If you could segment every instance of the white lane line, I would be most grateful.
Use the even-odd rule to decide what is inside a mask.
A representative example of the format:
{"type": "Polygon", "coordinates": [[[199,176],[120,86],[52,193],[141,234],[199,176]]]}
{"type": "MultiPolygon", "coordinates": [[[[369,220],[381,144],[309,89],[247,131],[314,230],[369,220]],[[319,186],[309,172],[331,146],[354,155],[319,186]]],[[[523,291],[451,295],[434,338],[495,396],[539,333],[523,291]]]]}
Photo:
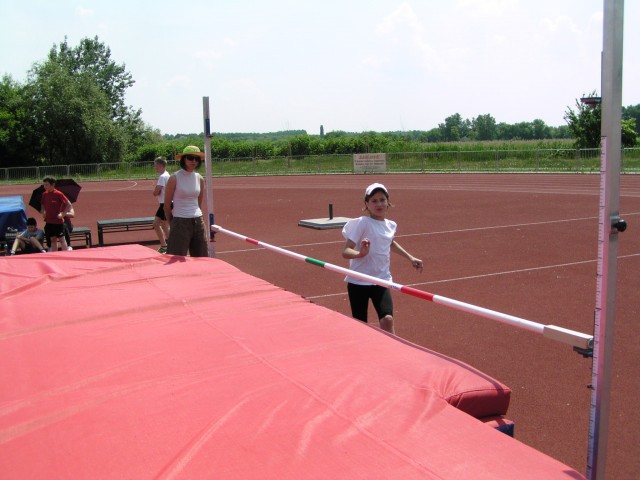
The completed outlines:
{"type": "MultiPolygon", "coordinates": [[[[523,227],[572,222],[584,221],[597,219],[600,217],[594,216],[592,217],[583,217],[577,218],[525,223],[479,227],[431,232],[415,233],[410,234],[398,235],[397,238],[401,238],[417,236],[429,236],[456,233],[461,233],[477,231],[523,227]]],[[[336,244],[342,244],[345,240],[341,240],[321,242],[285,245],[279,247],[286,249],[300,247],[318,246],[336,244]]],[[[266,250],[263,248],[256,247],[233,250],[228,250],[217,252],[217,254],[240,253],[251,251],[266,250]]],[[[626,217],[636,215],[640,215],[640,212],[622,213],[621,217],[626,217]]]]}
{"type": "Polygon", "coordinates": [[[135,188],[137,185],[138,187],[138,182],[134,181],[131,181],[131,185],[121,188],[117,188],[113,190],[102,190],[105,191],[120,191],[129,190],[135,188]]]}

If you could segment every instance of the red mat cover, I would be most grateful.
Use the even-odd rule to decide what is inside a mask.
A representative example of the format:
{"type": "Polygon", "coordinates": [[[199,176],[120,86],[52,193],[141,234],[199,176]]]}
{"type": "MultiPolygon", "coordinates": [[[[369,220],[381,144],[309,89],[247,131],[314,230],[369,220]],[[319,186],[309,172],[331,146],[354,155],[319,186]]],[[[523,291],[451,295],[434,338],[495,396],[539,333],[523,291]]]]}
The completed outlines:
{"type": "Polygon", "coordinates": [[[0,258],[0,365],[0,471],[5,479],[71,478],[306,479],[322,478],[473,479],[569,479],[584,478],[574,470],[483,424],[475,418],[505,415],[511,393],[506,386],[466,364],[399,340],[242,272],[220,260],[163,256],[143,246],[125,246],[0,258]]]}

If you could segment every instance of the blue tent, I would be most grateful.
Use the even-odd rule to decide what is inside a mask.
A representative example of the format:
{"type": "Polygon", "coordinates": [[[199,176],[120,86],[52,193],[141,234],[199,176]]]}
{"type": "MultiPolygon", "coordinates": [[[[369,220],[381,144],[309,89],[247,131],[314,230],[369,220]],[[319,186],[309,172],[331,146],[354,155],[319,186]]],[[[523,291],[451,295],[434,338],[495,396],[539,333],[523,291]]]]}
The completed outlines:
{"type": "Polygon", "coordinates": [[[20,232],[24,231],[26,228],[26,208],[22,196],[8,196],[0,197],[0,239],[4,239],[7,228],[13,228],[20,232]]]}

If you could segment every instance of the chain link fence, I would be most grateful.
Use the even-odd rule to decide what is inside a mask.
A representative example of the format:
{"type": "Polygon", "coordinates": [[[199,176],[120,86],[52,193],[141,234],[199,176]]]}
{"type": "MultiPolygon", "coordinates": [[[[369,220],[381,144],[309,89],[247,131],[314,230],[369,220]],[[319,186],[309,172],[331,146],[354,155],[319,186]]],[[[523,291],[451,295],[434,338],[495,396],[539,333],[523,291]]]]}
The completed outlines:
{"type": "MultiPolygon", "coordinates": [[[[388,153],[386,163],[387,173],[599,173],[601,149],[538,149],[534,150],[497,150],[388,153]]],[[[212,172],[214,176],[311,175],[316,174],[353,174],[353,155],[347,154],[261,158],[257,157],[237,158],[213,158],[212,163],[212,172]]],[[[86,164],[0,168],[0,182],[11,183],[39,183],[44,177],[63,178],[72,178],[78,181],[149,179],[157,177],[152,162],[86,164]]],[[[622,150],[621,163],[621,172],[627,174],[640,173],[640,148],[627,148],[622,150]]],[[[174,171],[179,168],[178,161],[168,161],[168,171],[174,171]]]]}

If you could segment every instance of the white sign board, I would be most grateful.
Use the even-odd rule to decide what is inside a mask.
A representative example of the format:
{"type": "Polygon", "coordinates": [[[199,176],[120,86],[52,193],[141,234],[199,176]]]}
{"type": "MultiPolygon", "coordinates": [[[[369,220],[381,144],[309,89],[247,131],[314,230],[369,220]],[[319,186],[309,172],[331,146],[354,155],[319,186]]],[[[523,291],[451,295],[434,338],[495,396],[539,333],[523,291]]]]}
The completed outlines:
{"type": "Polygon", "coordinates": [[[386,173],[386,153],[369,153],[365,154],[353,154],[353,169],[354,173],[386,173]]]}

